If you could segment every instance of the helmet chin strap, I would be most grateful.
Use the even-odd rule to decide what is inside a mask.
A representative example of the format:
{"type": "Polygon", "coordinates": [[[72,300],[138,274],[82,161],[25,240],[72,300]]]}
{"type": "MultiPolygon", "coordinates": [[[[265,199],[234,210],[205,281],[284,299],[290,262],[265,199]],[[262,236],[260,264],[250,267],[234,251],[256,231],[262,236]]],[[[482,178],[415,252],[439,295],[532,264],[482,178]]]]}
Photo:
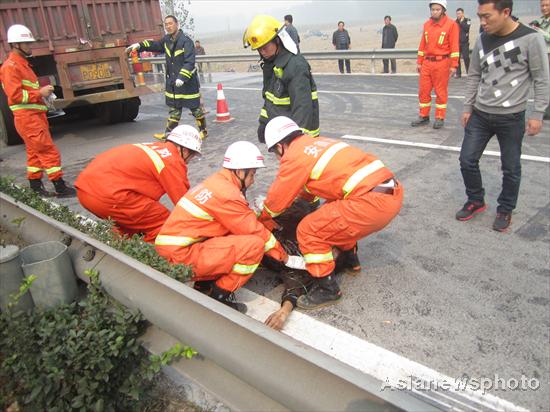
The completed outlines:
{"type": "Polygon", "coordinates": [[[249,173],[249,169],[244,169],[245,173],[244,178],[240,178],[236,170],[234,170],[232,171],[235,176],[237,177],[240,182],[241,186],[240,190],[244,197],[246,198],[246,193],[247,189],[245,185],[245,181],[247,178],[249,173]]]}
{"type": "Polygon", "coordinates": [[[27,58],[32,57],[32,51],[29,53],[26,52],[21,48],[20,43],[17,43],[15,46],[17,50],[27,58]]]}

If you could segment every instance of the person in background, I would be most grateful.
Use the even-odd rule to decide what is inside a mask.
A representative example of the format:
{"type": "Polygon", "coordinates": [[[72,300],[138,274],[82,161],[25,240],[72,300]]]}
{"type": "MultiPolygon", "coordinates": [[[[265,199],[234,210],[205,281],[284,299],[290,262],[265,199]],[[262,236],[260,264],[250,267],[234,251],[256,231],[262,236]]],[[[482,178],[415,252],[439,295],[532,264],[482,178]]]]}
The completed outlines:
{"type": "Polygon", "coordinates": [[[467,74],[469,67],[470,62],[469,41],[469,33],[471,25],[471,20],[464,15],[464,11],[461,7],[456,10],[456,21],[459,26],[460,30],[459,35],[459,43],[460,55],[456,73],[455,77],[460,78],[461,76],[461,66],[460,57],[464,62],[464,66],[467,74]]]}
{"type": "MultiPolygon", "coordinates": [[[[195,55],[204,55],[206,54],[204,49],[201,45],[200,41],[196,39],[195,44],[195,55]]],[[[204,81],[203,62],[196,63],[197,64],[199,75],[201,81],[204,81]]]]}
{"type": "Polygon", "coordinates": [[[296,45],[298,50],[298,54],[300,51],[300,38],[297,30],[293,24],[293,16],[291,15],[285,15],[284,18],[284,22],[286,29],[286,30],[296,45]]]}
{"type": "MultiPolygon", "coordinates": [[[[550,0],[541,0],[540,5],[542,16],[538,19],[530,23],[530,26],[543,35],[547,47],[549,62],[550,64],[550,0]]],[[[550,119],[550,104],[545,111],[544,119],[550,119]]]]}
{"type": "MultiPolygon", "coordinates": [[[[388,15],[384,17],[384,26],[382,30],[382,49],[393,49],[398,39],[398,32],[396,26],[391,23],[391,16],[388,15]]],[[[392,74],[396,73],[396,59],[383,59],[384,73],[389,73],[389,64],[391,60],[391,72],[392,74]]]]}
{"type": "MultiPolygon", "coordinates": [[[[343,21],[338,21],[338,29],[333,33],[332,42],[333,45],[336,50],[346,50],[351,49],[351,40],[348,31],[344,27],[345,25],[343,21]]],[[[344,72],[344,62],[346,69],[347,73],[351,73],[351,65],[349,59],[338,59],[338,64],[340,73],[343,74],[344,72]]]]}
{"type": "Polygon", "coordinates": [[[51,99],[54,88],[50,85],[40,87],[38,79],[27,59],[33,55],[30,44],[36,41],[32,33],[26,26],[16,24],[9,27],[7,33],[7,41],[11,49],[9,56],[0,68],[0,82],[6,95],[9,107],[13,113],[15,127],[24,142],[27,156],[27,176],[31,190],[42,196],[53,196],[44,187],[42,181],[43,171],[54,186],[56,197],[72,197],[76,195],[75,189],[67,185],[63,179],[63,172],[61,166],[61,155],[52,139],[46,114],[48,110],[45,99],[51,99]]]}
{"type": "Polygon", "coordinates": [[[497,200],[498,204],[493,229],[502,232],[507,230],[511,223],[512,213],[516,207],[521,179],[521,155],[522,143],[526,129],[525,118],[528,97],[532,86],[534,90],[534,103],[527,122],[527,134],[534,137],[541,131],[543,114],[549,102],[550,91],[549,66],[547,55],[547,47],[542,36],[534,30],[512,19],[513,0],[478,0],[478,15],[484,31],[478,38],[473,48],[471,64],[466,86],[462,124],[465,128],[460,155],[460,166],[468,202],[455,214],[458,221],[467,221],[487,208],[479,165],[479,161],[490,139],[496,134],[500,148],[501,166],[503,174],[501,192],[497,200]]]}

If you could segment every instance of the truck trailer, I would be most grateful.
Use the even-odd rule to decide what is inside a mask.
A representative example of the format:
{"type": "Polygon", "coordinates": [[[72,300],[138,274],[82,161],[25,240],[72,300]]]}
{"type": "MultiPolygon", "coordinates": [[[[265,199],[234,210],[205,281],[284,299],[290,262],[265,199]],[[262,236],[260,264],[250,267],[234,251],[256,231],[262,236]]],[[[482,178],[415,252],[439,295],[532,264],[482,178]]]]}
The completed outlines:
{"type": "MultiPolygon", "coordinates": [[[[159,0],[17,0],[12,1],[0,1],[0,65],[11,50],[6,38],[7,29],[14,24],[23,24],[31,30],[36,40],[32,45],[32,56],[29,60],[39,79],[40,86],[51,84],[58,99],[54,103],[56,111],[63,110],[67,115],[76,114],[86,117],[98,116],[102,122],[109,124],[134,120],[139,113],[140,96],[162,90],[160,85],[136,84],[125,48],[130,44],[148,39],[158,39],[164,34],[159,0]]],[[[13,123],[13,117],[4,93],[0,89],[0,138],[8,145],[22,143],[13,123]]]]}

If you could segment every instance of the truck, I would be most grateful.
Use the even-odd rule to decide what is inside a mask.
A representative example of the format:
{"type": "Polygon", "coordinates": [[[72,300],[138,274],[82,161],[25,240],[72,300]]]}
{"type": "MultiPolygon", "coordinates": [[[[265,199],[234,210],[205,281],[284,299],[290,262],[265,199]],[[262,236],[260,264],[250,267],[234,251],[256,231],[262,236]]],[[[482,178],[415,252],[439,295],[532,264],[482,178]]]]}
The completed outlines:
{"type": "MultiPolygon", "coordinates": [[[[54,113],[62,110],[68,115],[78,114],[83,117],[97,116],[103,123],[109,124],[134,120],[138,115],[141,96],[162,90],[158,84],[148,85],[141,81],[135,82],[135,74],[125,49],[128,45],[148,39],[158,39],[164,34],[159,0],[24,0],[4,1],[0,2],[0,64],[6,59],[10,51],[6,36],[7,29],[14,24],[23,24],[31,30],[36,40],[32,45],[32,55],[30,62],[39,79],[40,86],[51,84],[58,99],[54,102],[54,113]]],[[[0,87],[0,140],[9,145],[22,143],[14,126],[12,113],[8,106],[6,96],[0,87]]]]}

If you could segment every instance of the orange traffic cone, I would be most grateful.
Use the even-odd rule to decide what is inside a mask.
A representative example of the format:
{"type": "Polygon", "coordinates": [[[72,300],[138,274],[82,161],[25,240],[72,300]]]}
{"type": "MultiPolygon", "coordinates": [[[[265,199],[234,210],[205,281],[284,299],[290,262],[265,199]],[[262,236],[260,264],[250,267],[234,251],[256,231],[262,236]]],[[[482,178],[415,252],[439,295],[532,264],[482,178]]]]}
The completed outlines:
{"type": "Polygon", "coordinates": [[[221,83],[218,83],[217,90],[217,108],[216,119],[213,121],[217,123],[222,123],[229,122],[235,120],[230,115],[229,110],[224,94],[221,83]]]}
{"type": "Polygon", "coordinates": [[[144,86],[145,84],[144,76],[143,71],[143,66],[141,62],[140,64],[139,57],[137,50],[133,50],[131,53],[131,58],[133,66],[135,77],[137,87],[138,86],[144,86]]]}

